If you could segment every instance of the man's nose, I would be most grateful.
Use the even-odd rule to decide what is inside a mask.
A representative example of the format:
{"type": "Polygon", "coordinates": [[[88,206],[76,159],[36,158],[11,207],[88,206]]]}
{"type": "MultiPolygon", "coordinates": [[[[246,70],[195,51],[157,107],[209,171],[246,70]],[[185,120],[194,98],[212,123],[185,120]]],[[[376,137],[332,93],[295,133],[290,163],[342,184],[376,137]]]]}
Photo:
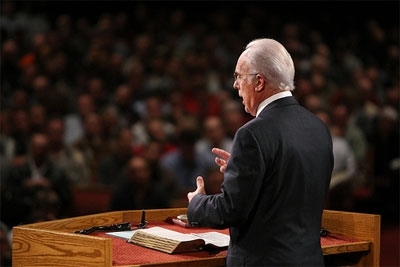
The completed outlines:
{"type": "Polygon", "coordinates": [[[237,83],[236,79],[233,84],[233,88],[236,90],[239,90],[239,88],[237,84],[237,83]]]}

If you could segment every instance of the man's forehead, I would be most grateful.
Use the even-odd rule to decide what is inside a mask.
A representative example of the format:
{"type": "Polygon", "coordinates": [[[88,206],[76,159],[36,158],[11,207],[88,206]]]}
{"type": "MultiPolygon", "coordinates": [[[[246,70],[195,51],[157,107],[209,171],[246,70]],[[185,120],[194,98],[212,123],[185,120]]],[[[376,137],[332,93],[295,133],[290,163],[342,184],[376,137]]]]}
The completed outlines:
{"type": "Polygon", "coordinates": [[[246,68],[247,66],[247,57],[243,52],[238,59],[236,66],[236,70],[242,70],[246,68]]]}

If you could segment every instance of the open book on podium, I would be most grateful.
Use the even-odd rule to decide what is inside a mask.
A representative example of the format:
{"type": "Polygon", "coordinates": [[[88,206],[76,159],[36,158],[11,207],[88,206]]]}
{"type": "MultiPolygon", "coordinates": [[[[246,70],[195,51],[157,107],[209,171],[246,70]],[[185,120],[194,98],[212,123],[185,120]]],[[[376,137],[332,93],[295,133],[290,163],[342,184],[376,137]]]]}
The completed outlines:
{"type": "Polygon", "coordinates": [[[211,231],[212,232],[193,233],[187,234],[156,226],[150,228],[131,231],[127,233],[107,233],[109,234],[121,237],[125,237],[130,236],[127,241],[134,244],[171,254],[198,251],[204,250],[209,251],[215,251],[227,249],[230,239],[229,235],[211,231]]]}

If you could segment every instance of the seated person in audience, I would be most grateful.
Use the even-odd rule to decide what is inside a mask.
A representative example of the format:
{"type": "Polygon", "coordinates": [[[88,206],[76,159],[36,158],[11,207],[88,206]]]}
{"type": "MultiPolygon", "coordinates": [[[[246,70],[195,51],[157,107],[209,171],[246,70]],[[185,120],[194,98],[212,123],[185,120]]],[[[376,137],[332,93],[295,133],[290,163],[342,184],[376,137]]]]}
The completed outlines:
{"type": "Polygon", "coordinates": [[[239,101],[233,100],[228,100],[223,104],[221,117],[222,117],[224,128],[227,135],[232,139],[233,139],[236,132],[239,128],[247,122],[250,118],[243,110],[242,105],[239,101]]]}
{"type": "Polygon", "coordinates": [[[383,220],[398,223],[400,218],[399,198],[400,168],[399,131],[400,122],[398,110],[386,105],[380,109],[377,117],[374,122],[374,130],[369,141],[369,152],[368,167],[370,170],[368,179],[368,190],[370,194],[371,200],[369,208],[372,212],[381,214],[383,220]]]}
{"type": "Polygon", "coordinates": [[[134,138],[135,146],[144,146],[153,139],[164,142],[168,140],[173,134],[175,130],[175,125],[166,119],[165,103],[163,99],[159,96],[155,95],[150,95],[142,101],[138,101],[136,105],[141,118],[135,122],[131,127],[132,133],[134,138]],[[153,131],[157,130],[158,132],[153,131]]]}
{"type": "Polygon", "coordinates": [[[225,131],[223,123],[221,118],[217,116],[209,116],[204,119],[203,126],[204,132],[202,137],[195,143],[196,151],[199,155],[209,167],[215,167],[215,154],[211,153],[212,148],[217,147],[229,152],[231,152],[232,144],[233,141],[232,138],[228,137],[225,131]]]}
{"type": "Polygon", "coordinates": [[[354,153],[348,141],[342,135],[338,134],[336,128],[332,124],[330,114],[326,110],[320,109],[314,112],[329,128],[331,133],[334,159],[334,164],[329,188],[327,204],[326,208],[337,210],[345,210],[350,211],[353,207],[353,201],[352,194],[355,175],[357,171],[357,166],[354,153]]]}
{"type": "Polygon", "coordinates": [[[133,139],[132,134],[129,128],[124,128],[119,131],[113,151],[102,160],[99,165],[97,178],[98,180],[98,185],[105,186],[110,186],[112,187],[116,185],[122,174],[123,170],[127,165],[131,157],[135,155],[133,139]]]}
{"type": "Polygon", "coordinates": [[[138,156],[134,156],[129,161],[125,175],[116,186],[111,196],[110,205],[110,210],[122,210],[145,209],[166,208],[170,207],[169,202],[169,194],[168,190],[152,177],[152,173],[148,162],[144,157],[138,156]]]}
{"type": "Polygon", "coordinates": [[[78,140],[73,144],[74,147],[83,153],[85,162],[89,167],[91,181],[96,184],[98,177],[98,169],[101,162],[104,158],[110,154],[111,149],[112,145],[106,141],[103,134],[103,130],[104,126],[101,119],[100,114],[93,112],[88,114],[84,118],[84,136],[78,140]]]}
{"type": "Polygon", "coordinates": [[[88,186],[90,183],[90,170],[89,165],[85,159],[83,153],[76,148],[70,145],[66,145],[64,141],[64,136],[65,128],[63,119],[57,117],[53,118],[50,118],[47,123],[46,131],[49,141],[49,156],[54,162],[57,166],[64,169],[72,185],[80,187],[88,186]]]}
{"type": "Polygon", "coordinates": [[[73,200],[71,188],[71,185],[64,170],[58,167],[54,163],[49,157],[48,148],[48,139],[46,135],[40,133],[36,133],[31,137],[28,154],[24,158],[18,165],[10,166],[4,180],[4,185],[1,189],[1,204],[2,220],[10,227],[20,224],[43,220],[66,217],[70,215],[73,200]],[[39,192],[50,192],[54,193],[59,203],[56,210],[52,210],[55,216],[40,218],[33,213],[39,192]]]}
{"type": "Polygon", "coordinates": [[[181,200],[187,203],[186,197],[187,190],[193,190],[196,188],[195,181],[190,177],[196,176],[206,171],[207,165],[203,158],[196,152],[195,145],[198,138],[198,133],[192,130],[183,130],[178,134],[177,143],[179,148],[167,153],[161,158],[159,162],[163,175],[162,180],[167,184],[166,186],[173,192],[175,200],[181,200]]]}
{"type": "Polygon", "coordinates": [[[85,117],[90,114],[96,111],[96,106],[93,99],[91,95],[87,93],[79,94],[74,102],[76,106],[75,112],[70,113],[66,114],[65,119],[64,117],[65,123],[65,136],[64,136],[66,144],[73,144],[83,138],[87,129],[85,129],[85,117]]]}

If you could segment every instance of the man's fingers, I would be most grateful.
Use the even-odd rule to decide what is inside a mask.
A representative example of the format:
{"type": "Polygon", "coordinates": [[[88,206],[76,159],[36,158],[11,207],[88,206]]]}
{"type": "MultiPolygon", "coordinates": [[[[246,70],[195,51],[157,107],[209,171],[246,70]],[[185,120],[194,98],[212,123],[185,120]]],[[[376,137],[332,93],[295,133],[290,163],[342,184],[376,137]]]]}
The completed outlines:
{"type": "Polygon", "coordinates": [[[226,168],[226,166],[220,166],[220,172],[223,173],[225,172],[226,168]]]}
{"type": "Polygon", "coordinates": [[[212,148],[212,153],[213,153],[226,161],[230,158],[230,153],[222,149],[216,148],[212,148]]]}
{"type": "Polygon", "coordinates": [[[226,165],[226,161],[218,157],[215,158],[215,163],[219,166],[225,166],[226,165]]]}

